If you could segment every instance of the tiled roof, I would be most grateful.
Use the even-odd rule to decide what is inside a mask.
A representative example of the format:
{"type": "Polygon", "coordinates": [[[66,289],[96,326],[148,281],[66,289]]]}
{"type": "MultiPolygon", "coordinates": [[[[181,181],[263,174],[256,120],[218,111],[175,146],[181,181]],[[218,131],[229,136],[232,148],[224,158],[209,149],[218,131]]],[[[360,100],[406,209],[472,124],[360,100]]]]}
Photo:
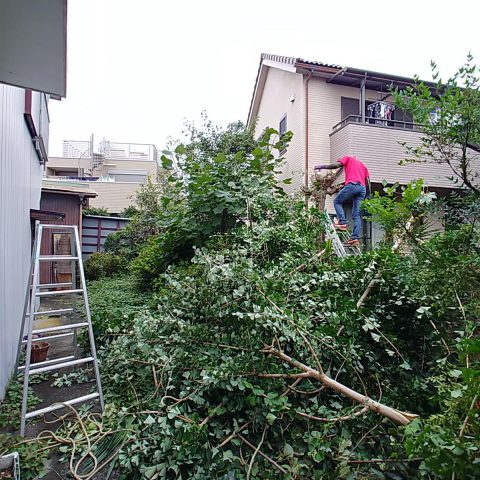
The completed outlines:
{"type": "Polygon", "coordinates": [[[282,56],[273,54],[263,53],[261,55],[261,60],[269,60],[282,63],[293,65],[297,63],[302,63],[311,65],[320,66],[339,69],[343,68],[342,66],[316,61],[311,61],[296,57],[282,56]]]}
{"type": "Polygon", "coordinates": [[[327,67],[331,68],[335,68],[339,69],[343,68],[342,66],[334,64],[330,64],[322,62],[317,61],[313,61],[307,60],[301,58],[297,58],[296,61],[297,62],[311,65],[327,67]]]}

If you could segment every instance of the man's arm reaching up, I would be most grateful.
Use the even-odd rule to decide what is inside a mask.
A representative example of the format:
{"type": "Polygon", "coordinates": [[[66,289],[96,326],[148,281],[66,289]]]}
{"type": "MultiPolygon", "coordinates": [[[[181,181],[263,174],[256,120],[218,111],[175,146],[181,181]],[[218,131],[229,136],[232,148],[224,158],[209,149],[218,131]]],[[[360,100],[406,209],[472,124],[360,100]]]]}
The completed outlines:
{"type": "Polygon", "coordinates": [[[337,161],[337,162],[330,164],[316,165],[314,168],[314,170],[319,171],[325,169],[333,170],[334,169],[338,169],[343,167],[343,165],[342,163],[337,161]]]}

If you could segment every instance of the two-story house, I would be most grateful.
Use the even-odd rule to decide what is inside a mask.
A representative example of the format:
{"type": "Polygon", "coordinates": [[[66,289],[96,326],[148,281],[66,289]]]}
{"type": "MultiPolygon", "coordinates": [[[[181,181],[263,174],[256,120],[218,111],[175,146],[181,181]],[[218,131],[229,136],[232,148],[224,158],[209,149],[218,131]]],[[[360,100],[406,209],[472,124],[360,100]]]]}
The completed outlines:
{"type": "Polygon", "coordinates": [[[414,179],[423,178],[429,189],[443,196],[457,187],[448,177],[452,175],[449,167],[445,165],[422,163],[399,165],[407,157],[403,143],[413,146],[420,146],[421,130],[407,114],[394,106],[389,92],[391,87],[401,88],[414,83],[413,79],[394,75],[276,55],[262,54],[248,116],[248,125],[255,124],[257,136],[268,126],[276,128],[282,133],[289,130],[294,134],[291,144],[285,153],[286,163],[283,170],[283,176],[293,178],[290,191],[298,191],[302,185],[308,186],[315,164],[333,162],[345,155],[354,155],[366,164],[369,170],[373,189],[381,189],[383,180],[391,184],[397,182],[405,184],[414,179]]]}
{"type": "Polygon", "coordinates": [[[118,214],[132,204],[134,195],[140,185],[145,183],[149,178],[156,183],[158,170],[158,152],[155,146],[151,144],[120,143],[102,140],[98,146],[94,149],[93,140],[88,141],[63,141],[63,157],[50,157],[46,169],[46,178],[50,181],[60,181],[69,183],[82,182],[88,184],[98,195],[90,200],[90,207],[104,207],[109,213],[118,214]]]}

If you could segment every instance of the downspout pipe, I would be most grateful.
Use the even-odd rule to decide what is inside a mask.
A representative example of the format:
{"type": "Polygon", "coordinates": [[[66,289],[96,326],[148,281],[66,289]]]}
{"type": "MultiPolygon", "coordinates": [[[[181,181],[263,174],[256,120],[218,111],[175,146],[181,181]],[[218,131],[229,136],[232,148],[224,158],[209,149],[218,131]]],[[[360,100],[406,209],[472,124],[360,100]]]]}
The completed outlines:
{"type": "Polygon", "coordinates": [[[305,108],[305,116],[306,114],[305,123],[305,163],[304,167],[305,171],[304,178],[304,184],[305,188],[308,188],[308,181],[309,159],[309,82],[313,74],[313,70],[311,70],[306,80],[305,85],[305,97],[306,101],[305,108]]]}

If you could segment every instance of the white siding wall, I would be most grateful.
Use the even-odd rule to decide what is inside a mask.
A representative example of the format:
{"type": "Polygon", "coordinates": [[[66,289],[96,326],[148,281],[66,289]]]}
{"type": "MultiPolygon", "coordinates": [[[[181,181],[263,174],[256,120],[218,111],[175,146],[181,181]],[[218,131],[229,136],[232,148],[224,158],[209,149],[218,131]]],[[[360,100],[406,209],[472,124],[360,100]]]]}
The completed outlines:
{"type": "Polygon", "coordinates": [[[287,113],[287,130],[293,132],[293,138],[289,148],[285,155],[286,163],[282,169],[283,173],[281,178],[293,178],[292,184],[285,189],[289,191],[296,191],[301,187],[303,180],[305,149],[305,132],[304,128],[305,122],[305,108],[303,76],[300,74],[269,68],[263,93],[258,112],[256,128],[256,136],[260,135],[265,127],[272,127],[278,130],[281,118],[287,113]],[[294,102],[289,101],[292,94],[295,98],[294,102]]]}
{"type": "MultiPolygon", "coordinates": [[[[34,150],[31,138],[26,126],[23,115],[25,94],[23,89],[0,84],[0,399],[3,398],[6,386],[11,374],[15,359],[29,266],[31,243],[30,218],[30,208],[39,209],[42,169],[34,150]]],[[[42,102],[40,93],[32,93],[32,113],[36,122],[40,115],[40,104],[46,109],[45,97],[42,102]]],[[[48,132],[48,125],[42,127],[43,133],[48,132]]]]}

